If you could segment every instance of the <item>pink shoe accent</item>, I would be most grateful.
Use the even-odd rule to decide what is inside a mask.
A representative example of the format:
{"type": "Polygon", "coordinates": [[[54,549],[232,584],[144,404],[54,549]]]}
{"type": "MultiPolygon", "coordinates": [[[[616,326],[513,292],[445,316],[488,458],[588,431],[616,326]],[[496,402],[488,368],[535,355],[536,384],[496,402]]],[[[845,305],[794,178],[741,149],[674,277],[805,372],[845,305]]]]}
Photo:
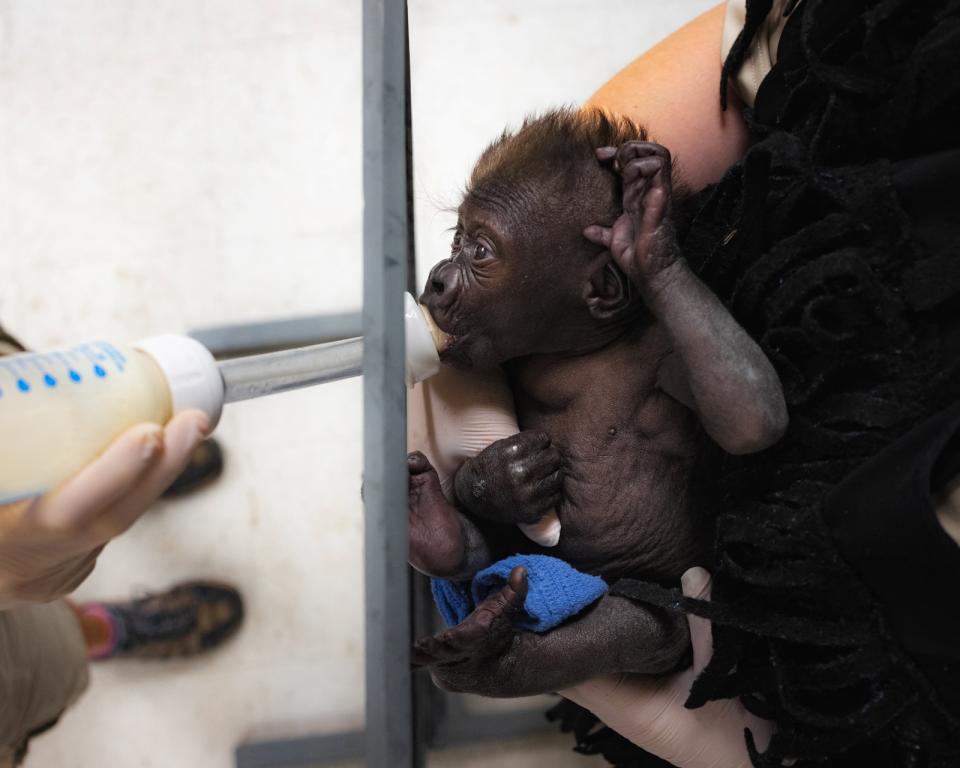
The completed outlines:
{"type": "Polygon", "coordinates": [[[95,617],[105,621],[109,629],[109,635],[107,640],[101,644],[87,649],[87,658],[92,660],[108,658],[115,653],[118,645],[119,635],[116,624],[116,618],[105,605],[97,603],[81,605],[79,609],[82,615],[95,617]]]}

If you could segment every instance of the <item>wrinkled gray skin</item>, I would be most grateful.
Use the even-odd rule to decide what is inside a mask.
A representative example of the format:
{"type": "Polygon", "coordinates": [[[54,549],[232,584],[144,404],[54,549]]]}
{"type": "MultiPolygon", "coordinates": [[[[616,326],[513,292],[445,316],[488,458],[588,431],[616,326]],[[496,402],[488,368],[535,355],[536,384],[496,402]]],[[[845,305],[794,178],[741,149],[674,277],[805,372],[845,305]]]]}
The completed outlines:
{"type": "MultiPolygon", "coordinates": [[[[729,453],[761,450],[781,437],[788,421],[778,377],[759,348],[687,266],[678,249],[671,220],[671,159],[665,147],[638,140],[596,150],[591,172],[612,179],[610,200],[602,185],[584,193],[584,180],[558,190],[559,179],[503,179],[511,148],[501,141],[480,160],[461,207],[451,257],[432,269],[422,299],[440,327],[455,339],[444,355],[447,362],[478,368],[500,366],[510,379],[523,432],[495,443],[460,468],[455,480],[457,507],[444,500],[436,474],[421,453],[410,454],[410,563],[425,574],[463,580],[495,560],[518,551],[548,553],[609,581],[628,576],[675,586],[688,566],[708,564],[712,509],[698,496],[693,467],[704,433],[729,453]],[[563,525],[559,546],[544,550],[521,536],[514,523],[533,521],[555,508],[563,525]],[[573,211],[561,201],[589,195],[597,204],[582,199],[573,211]]],[[[676,667],[689,645],[685,619],[609,595],[558,628],[540,635],[513,629],[509,617],[522,605],[526,584],[524,569],[515,569],[507,586],[478,607],[462,624],[415,643],[414,663],[427,666],[440,687],[495,696],[516,696],[558,690],[597,675],[622,672],[661,674],[676,667]]]]}

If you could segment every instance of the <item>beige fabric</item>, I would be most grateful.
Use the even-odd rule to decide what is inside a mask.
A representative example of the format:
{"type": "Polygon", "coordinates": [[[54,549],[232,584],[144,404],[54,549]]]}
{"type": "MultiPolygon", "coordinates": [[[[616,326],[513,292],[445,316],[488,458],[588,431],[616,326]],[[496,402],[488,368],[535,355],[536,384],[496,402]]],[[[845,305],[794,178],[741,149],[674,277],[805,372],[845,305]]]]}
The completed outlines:
{"type": "Polygon", "coordinates": [[[51,603],[26,605],[0,612],[0,768],[12,765],[17,751],[32,732],[56,720],[68,706],[74,702],[88,685],[88,675],[84,641],[79,624],[72,609],[62,599],[51,603]]]}
{"type": "MultiPolygon", "coordinates": [[[[785,25],[789,17],[784,17],[783,12],[791,0],[773,0],[772,8],[753,41],[739,72],[733,80],[733,84],[743,102],[752,107],[761,82],[776,62],[776,52],[785,25]]],[[[721,61],[725,60],[734,42],[744,26],[746,0],[728,0],[722,38],[721,61]]]]}

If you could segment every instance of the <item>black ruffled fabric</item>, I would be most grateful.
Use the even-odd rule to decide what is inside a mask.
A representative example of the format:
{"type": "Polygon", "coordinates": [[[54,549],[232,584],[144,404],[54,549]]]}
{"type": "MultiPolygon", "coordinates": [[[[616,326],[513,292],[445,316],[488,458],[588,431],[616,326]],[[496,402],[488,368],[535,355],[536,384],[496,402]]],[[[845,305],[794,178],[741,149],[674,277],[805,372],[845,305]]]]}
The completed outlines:
{"type": "MultiPolygon", "coordinates": [[[[738,695],[753,712],[778,721],[779,732],[763,756],[750,747],[755,766],[780,766],[787,757],[796,765],[960,767],[960,712],[950,709],[889,627],[879,601],[837,547],[823,514],[824,499],[856,469],[958,398],[960,384],[960,1],[886,0],[805,0],[789,21],[780,44],[778,64],[763,83],[747,119],[756,140],[744,158],[698,200],[699,210],[682,241],[685,256],[760,344],[779,372],[792,418],[788,434],[780,444],[760,454],[722,459],[722,513],[718,520],[712,603],[685,602],[687,610],[713,619],[714,658],[692,689],[688,706],[738,695]]],[[[553,715],[575,731],[584,750],[608,754],[616,766],[646,766],[648,758],[566,702],[553,715]]],[[[676,603],[675,595],[625,580],[612,590],[664,608],[676,603]]],[[[930,611],[960,611],[960,600],[951,605],[929,604],[930,611]]]]}

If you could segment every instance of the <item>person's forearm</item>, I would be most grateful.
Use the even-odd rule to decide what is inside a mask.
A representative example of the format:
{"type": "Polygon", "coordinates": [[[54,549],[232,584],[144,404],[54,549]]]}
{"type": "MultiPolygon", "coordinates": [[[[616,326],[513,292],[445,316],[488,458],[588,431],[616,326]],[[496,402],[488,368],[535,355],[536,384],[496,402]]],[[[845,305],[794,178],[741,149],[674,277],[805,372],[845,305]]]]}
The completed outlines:
{"type": "Polygon", "coordinates": [[[743,728],[749,728],[761,749],[767,745],[772,725],[747,713],[741,713],[742,707],[737,700],[711,702],[697,709],[687,709],[684,705],[688,691],[665,686],[662,680],[626,675],[595,680],[561,691],[561,695],[593,713],[606,725],[642,748],[666,760],[677,768],[749,768],[753,765],[748,753],[743,728]],[[729,719],[736,721],[732,727],[729,719]]]}
{"type": "Polygon", "coordinates": [[[676,161],[676,168],[680,181],[686,186],[696,190],[719,180],[728,167],[741,158],[747,147],[749,136],[741,115],[741,105],[732,90],[728,90],[729,107],[725,112],[720,109],[721,45],[725,4],[722,3],[689,23],[628,65],[605,84],[588,100],[587,105],[625,116],[646,127],[652,138],[670,149],[676,161]]]}
{"type": "Polygon", "coordinates": [[[653,313],[661,321],[676,354],[696,410],[708,434],[726,451],[737,454],[760,450],[776,442],[784,434],[788,419],[780,381],[772,365],[756,343],[729,313],[714,293],[706,287],[681,258],[649,280],[644,289],[644,298],[653,313]]]}

